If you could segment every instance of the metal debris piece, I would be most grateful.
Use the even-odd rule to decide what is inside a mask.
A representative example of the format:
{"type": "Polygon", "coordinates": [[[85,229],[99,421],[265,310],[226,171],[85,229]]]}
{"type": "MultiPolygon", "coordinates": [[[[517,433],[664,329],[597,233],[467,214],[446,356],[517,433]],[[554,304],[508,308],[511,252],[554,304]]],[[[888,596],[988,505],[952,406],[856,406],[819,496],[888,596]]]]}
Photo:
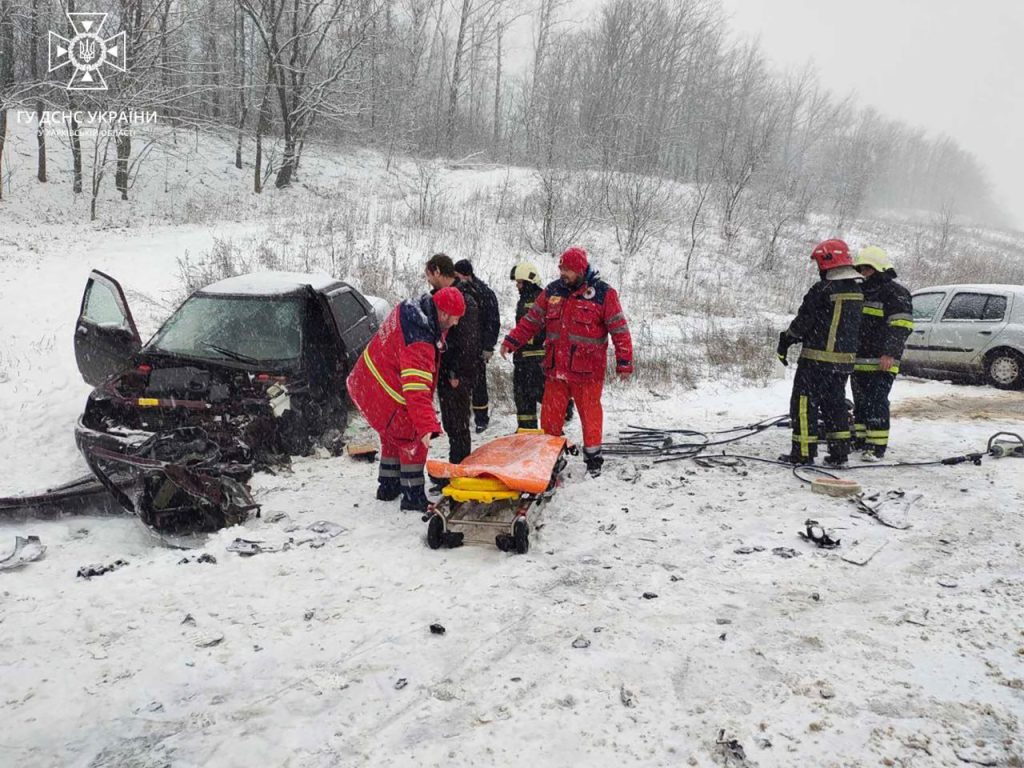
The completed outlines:
{"type": "Polygon", "coordinates": [[[42,558],[46,550],[46,546],[41,544],[40,537],[33,535],[25,537],[16,535],[14,547],[11,553],[0,559],[0,570],[11,570],[42,558]]]}
{"type": "Polygon", "coordinates": [[[81,567],[77,573],[77,578],[91,579],[93,577],[102,575],[116,570],[129,564],[126,560],[118,559],[109,565],[93,564],[81,567]]]}
{"type": "Polygon", "coordinates": [[[628,708],[636,708],[636,698],[633,692],[625,688],[623,683],[620,687],[620,699],[624,706],[628,708]]]}
{"type": "Polygon", "coordinates": [[[751,545],[749,546],[743,546],[733,549],[734,553],[742,555],[751,554],[757,552],[761,552],[765,550],[765,547],[758,545],[751,545]]]}
{"type": "Polygon", "coordinates": [[[736,738],[725,739],[725,729],[720,729],[716,743],[724,755],[729,758],[741,761],[745,761],[746,757],[744,749],[736,738]]]}

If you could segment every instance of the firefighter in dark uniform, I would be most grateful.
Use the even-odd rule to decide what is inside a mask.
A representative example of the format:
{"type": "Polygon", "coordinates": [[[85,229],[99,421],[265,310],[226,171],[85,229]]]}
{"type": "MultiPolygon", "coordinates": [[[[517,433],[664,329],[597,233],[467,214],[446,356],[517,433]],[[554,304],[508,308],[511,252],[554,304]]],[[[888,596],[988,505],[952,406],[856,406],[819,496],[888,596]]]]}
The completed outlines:
{"type": "Polygon", "coordinates": [[[781,333],[777,353],[781,362],[786,366],[788,347],[801,342],[802,348],[794,380],[790,408],[792,427],[792,445],[790,453],[781,456],[780,460],[798,464],[812,464],[817,454],[817,444],[821,436],[827,441],[828,453],[825,462],[833,466],[840,466],[848,460],[851,444],[850,421],[845,399],[846,383],[853,369],[858,347],[864,297],[861,287],[863,279],[854,268],[847,244],[841,240],[831,239],[818,244],[810,258],[817,263],[821,278],[805,295],[798,313],[787,330],[781,333]],[[818,435],[819,419],[824,429],[824,435],[818,435]]]}
{"type": "Polygon", "coordinates": [[[453,261],[446,254],[436,254],[426,264],[424,275],[434,294],[446,287],[454,286],[462,292],[465,304],[465,312],[459,323],[448,332],[440,361],[437,386],[442,425],[449,438],[449,462],[460,463],[471,451],[471,433],[470,429],[471,397],[479,367],[480,350],[479,310],[471,289],[456,277],[453,261]]]}
{"type": "Polygon", "coordinates": [[[865,298],[858,351],[851,380],[855,407],[853,433],[854,447],[864,449],[863,460],[871,461],[883,458],[888,444],[890,423],[889,396],[905,345],[913,329],[911,293],[895,280],[897,275],[886,252],[880,248],[872,246],[861,250],[854,259],[854,267],[866,278],[862,286],[865,298]]]}
{"type": "MultiPolygon", "coordinates": [[[[513,376],[513,389],[517,418],[517,431],[539,429],[538,416],[538,405],[544,398],[545,374],[543,370],[545,331],[541,330],[513,354],[514,371],[513,376]]],[[[516,325],[529,312],[542,290],[542,285],[538,269],[534,263],[523,261],[511,269],[510,279],[516,283],[519,296],[515,312],[516,325]]],[[[566,422],[573,420],[574,405],[571,399],[567,407],[566,422]]]]}
{"type": "Polygon", "coordinates": [[[457,277],[472,292],[478,306],[479,312],[481,355],[478,373],[472,395],[472,410],[477,434],[483,432],[489,426],[489,398],[486,368],[494,353],[500,330],[500,318],[498,301],[494,291],[482,280],[474,274],[472,263],[467,259],[462,259],[454,264],[457,277]]]}

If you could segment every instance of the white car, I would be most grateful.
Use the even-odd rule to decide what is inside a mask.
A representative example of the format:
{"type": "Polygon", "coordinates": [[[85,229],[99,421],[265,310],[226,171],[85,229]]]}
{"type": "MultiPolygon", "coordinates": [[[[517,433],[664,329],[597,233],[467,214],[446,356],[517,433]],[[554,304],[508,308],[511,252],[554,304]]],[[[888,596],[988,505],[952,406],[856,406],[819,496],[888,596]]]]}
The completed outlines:
{"type": "Polygon", "coordinates": [[[1024,389],[1024,286],[989,284],[962,284],[923,288],[912,293],[914,327],[901,362],[901,371],[926,375],[964,375],[983,378],[994,386],[1003,389],[1024,389]]]}

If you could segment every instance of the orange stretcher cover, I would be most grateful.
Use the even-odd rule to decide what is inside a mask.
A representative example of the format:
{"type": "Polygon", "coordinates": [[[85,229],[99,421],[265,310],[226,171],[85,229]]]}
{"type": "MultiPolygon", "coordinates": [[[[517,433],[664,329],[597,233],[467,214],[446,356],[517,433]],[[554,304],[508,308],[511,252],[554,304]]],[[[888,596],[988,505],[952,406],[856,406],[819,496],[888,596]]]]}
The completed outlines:
{"type": "Polygon", "coordinates": [[[514,434],[495,439],[477,448],[459,464],[452,464],[438,459],[427,459],[427,469],[430,476],[438,478],[477,477],[495,477],[512,490],[533,494],[543,493],[550,483],[552,472],[558,459],[566,444],[566,437],[557,437],[540,434],[514,434]]]}

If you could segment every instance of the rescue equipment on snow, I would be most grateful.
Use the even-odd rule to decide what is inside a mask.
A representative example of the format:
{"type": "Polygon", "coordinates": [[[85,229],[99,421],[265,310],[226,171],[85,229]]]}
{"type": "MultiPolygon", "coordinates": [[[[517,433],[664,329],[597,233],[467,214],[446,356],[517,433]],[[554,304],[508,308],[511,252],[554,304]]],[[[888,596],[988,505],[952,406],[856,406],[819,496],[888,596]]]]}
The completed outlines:
{"type": "Polygon", "coordinates": [[[527,518],[529,510],[549,500],[557,484],[558,476],[566,464],[565,455],[570,450],[565,438],[539,434],[518,433],[493,440],[478,448],[457,465],[431,458],[427,463],[427,471],[433,477],[450,481],[442,487],[442,500],[430,507],[423,520],[428,523],[427,542],[432,549],[462,546],[467,531],[497,532],[494,540],[498,549],[525,554],[529,548],[529,524],[527,518]]]}

